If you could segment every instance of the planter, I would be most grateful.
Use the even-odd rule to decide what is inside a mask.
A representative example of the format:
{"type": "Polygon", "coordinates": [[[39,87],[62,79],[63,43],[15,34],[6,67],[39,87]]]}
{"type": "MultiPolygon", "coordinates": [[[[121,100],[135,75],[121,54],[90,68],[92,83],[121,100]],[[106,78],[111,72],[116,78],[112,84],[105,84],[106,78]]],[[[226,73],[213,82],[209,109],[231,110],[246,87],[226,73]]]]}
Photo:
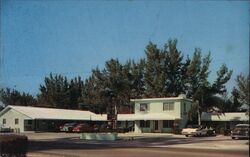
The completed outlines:
{"type": "Polygon", "coordinates": [[[113,141],[117,139],[117,133],[83,133],[80,135],[80,139],[89,140],[98,140],[102,141],[104,140],[113,141]]]}

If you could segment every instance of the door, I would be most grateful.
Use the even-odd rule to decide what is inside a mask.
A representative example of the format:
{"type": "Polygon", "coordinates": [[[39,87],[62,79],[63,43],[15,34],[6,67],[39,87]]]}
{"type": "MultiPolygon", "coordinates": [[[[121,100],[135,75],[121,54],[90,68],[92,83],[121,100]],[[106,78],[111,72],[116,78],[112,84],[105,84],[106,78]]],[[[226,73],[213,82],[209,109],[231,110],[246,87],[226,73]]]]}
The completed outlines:
{"type": "Polygon", "coordinates": [[[154,130],[157,131],[159,130],[159,126],[158,121],[154,121],[154,130]]]}

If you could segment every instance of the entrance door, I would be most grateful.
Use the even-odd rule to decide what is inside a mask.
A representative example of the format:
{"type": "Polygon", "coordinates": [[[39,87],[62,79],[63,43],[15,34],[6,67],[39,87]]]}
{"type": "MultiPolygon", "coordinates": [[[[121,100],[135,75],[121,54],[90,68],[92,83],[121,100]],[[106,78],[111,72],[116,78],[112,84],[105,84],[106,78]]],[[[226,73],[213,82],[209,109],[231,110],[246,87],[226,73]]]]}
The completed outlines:
{"type": "Polygon", "coordinates": [[[154,130],[156,131],[160,130],[159,129],[158,121],[154,121],[154,130]]]}

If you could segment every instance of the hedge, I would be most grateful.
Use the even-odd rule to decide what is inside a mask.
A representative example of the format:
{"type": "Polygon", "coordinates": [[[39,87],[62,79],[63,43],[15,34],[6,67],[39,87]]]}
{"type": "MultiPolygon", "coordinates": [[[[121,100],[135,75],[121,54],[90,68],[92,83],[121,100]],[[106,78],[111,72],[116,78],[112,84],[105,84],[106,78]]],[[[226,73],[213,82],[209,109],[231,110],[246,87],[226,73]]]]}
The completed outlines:
{"type": "Polygon", "coordinates": [[[28,146],[28,140],[27,136],[15,134],[0,134],[0,156],[3,157],[26,157],[27,150],[28,146]]]}

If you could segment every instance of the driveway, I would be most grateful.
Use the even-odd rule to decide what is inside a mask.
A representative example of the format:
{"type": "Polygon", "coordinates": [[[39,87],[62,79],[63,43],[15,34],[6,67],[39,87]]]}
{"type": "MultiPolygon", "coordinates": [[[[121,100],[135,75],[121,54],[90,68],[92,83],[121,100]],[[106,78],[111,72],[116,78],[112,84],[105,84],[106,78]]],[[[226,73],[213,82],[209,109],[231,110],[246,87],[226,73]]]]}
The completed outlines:
{"type": "MultiPolygon", "coordinates": [[[[228,136],[223,136],[219,135],[215,137],[186,137],[181,135],[165,134],[118,134],[119,139],[115,141],[88,141],[79,139],[80,134],[54,133],[31,133],[26,135],[28,136],[30,143],[28,156],[38,155],[42,153],[42,156],[50,155],[54,156],[58,155],[59,156],[89,156],[113,156],[126,156],[121,152],[127,152],[125,153],[133,152],[144,152],[144,157],[149,155],[158,154],[158,157],[161,156],[165,156],[172,153],[172,155],[177,156],[183,156],[182,152],[190,152],[183,155],[186,156],[200,156],[203,154],[202,156],[211,156],[212,152],[218,154],[228,156],[248,156],[249,148],[248,150],[249,145],[248,140],[233,140],[228,136]],[[208,151],[210,154],[207,154],[208,151]],[[162,155],[159,154],[161,152],[162,155]]],[[[130,154],[130,156],[135,156],[135,154],[130,154]]],[[[138,157],[140,154],[138,153],[138,157]]]]}

